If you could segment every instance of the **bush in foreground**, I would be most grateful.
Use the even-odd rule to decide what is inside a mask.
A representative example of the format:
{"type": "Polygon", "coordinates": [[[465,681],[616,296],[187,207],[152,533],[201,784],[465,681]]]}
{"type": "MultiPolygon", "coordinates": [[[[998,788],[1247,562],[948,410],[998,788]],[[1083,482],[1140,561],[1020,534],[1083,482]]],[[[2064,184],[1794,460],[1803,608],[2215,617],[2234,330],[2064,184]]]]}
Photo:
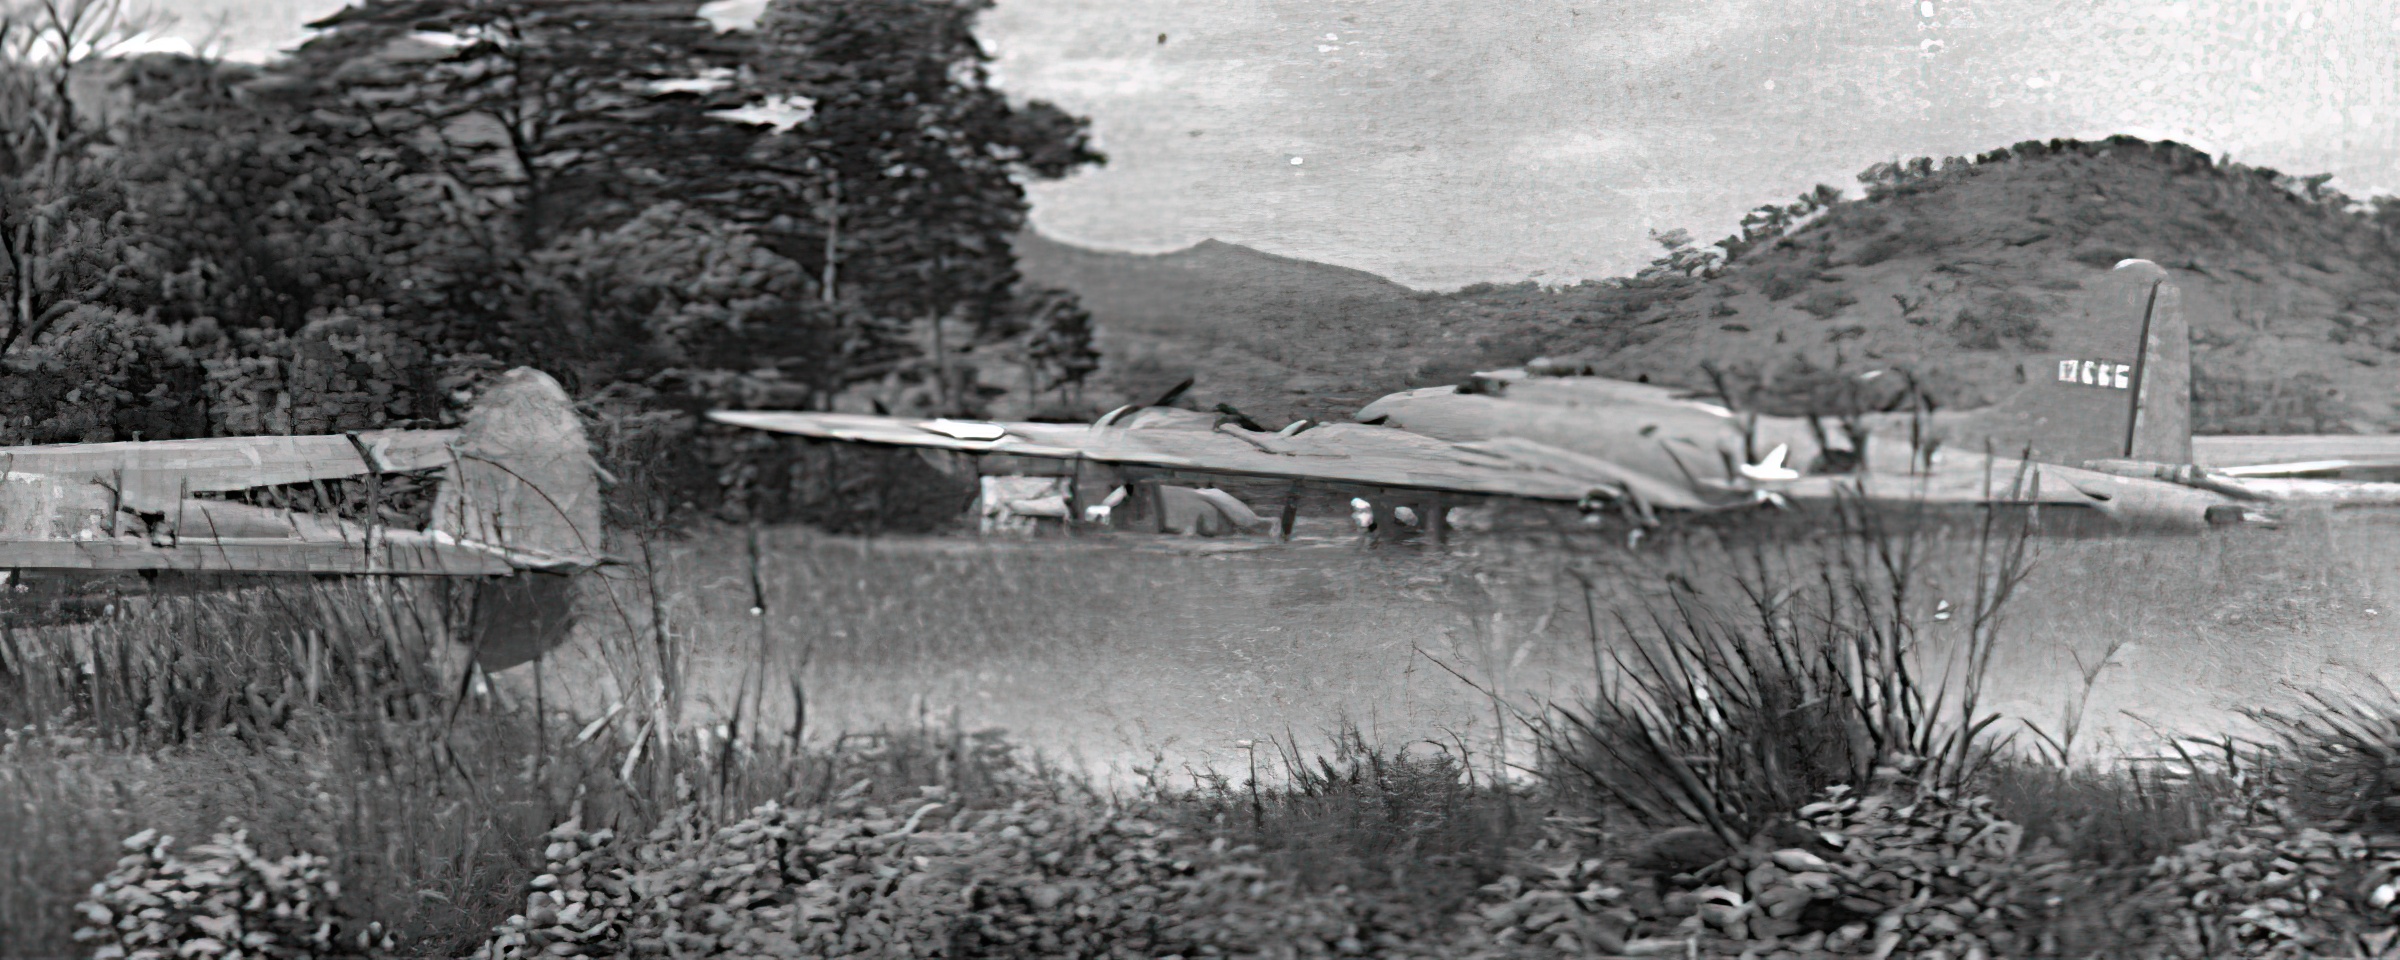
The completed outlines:
{"type": "Polygon", "coordinates": [[[148,830],[122,841],[128,853],[77,909],[85,922],[74,939],[91,947],[93,960],[164,960],[169,957],[339,958],[364,956],[394,946],[378,922],[359,923],[339,911],[341,888],[325,858],[303,853],[272,860],[258,853],[242,831],[217,835],[211,843],[176,852],[173,839],[148,830]]]}
{"type": "Polygon", "coordinates": [[[889,808],[846,796],[828,808],[796,808],[770,803],[724,826],[688,808],[631,844],[571,821],[550,834],[551,871],[533,879],[523,913],[508,918],[478,956],[492,960],[541,956],[1033,956],[1132,957],[1259,954],[1281,947],[1316,956],[1399,950],[1409,943],[1381,932],[1351,896],[1299,892],[1291,878],[1271,876],[1249,853],[1169,826],[1152,810],[1046,800],[1024,800],[996,810],[953,810],[938,790],[928,790],[918,803],[889,808]]]}

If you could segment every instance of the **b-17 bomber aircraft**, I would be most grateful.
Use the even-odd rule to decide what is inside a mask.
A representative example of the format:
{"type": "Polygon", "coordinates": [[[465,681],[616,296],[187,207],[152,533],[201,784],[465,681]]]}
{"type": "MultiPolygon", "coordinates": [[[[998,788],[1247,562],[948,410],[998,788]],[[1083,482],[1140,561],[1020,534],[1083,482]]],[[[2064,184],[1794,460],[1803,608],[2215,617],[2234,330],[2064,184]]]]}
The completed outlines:
{"type": "MultiPolygon", "coordinates": [[[[2127,259],[2109,273],[2079,316],[2052,325],[2056,351],[2023,358],[2023,385],[1996,404],[1963,410],[1913,410],[1845,416],[1830,430],[1824,418],[1747,415],[1689,390],[1582,375],[1540,363],[1386,396],[1360,409],[1351,423],[1298,423],[1270,432],[1241,418],[1155,405],[1115,410],[1091,424],[999,423],[822,413],[715,411],[717,422],[814,438],[957,451],[1013,464],[1055,460],[1144,487],[1240,476],[1325,486],[1369,499],[1382,526],[1399,504],[1415,503],[1428,533],[1440,537],[1446,502],[1489,497],[1568,503],[1653,524],[1663,514],[1715,514],[1832,504],[1843,497],[1941,507],[2034,506],[2113,529],[2167,531],[2272,522],[2277,504],[2320,499],[2343,505],[2400,503],[2400,436],[2194,437],[2191,431],[2190,347],[2179,289],[2156,263],[2127,259]]],[[[1281,529],[1289,537],[1294,508],[1287,498],[1281,529]]]]}

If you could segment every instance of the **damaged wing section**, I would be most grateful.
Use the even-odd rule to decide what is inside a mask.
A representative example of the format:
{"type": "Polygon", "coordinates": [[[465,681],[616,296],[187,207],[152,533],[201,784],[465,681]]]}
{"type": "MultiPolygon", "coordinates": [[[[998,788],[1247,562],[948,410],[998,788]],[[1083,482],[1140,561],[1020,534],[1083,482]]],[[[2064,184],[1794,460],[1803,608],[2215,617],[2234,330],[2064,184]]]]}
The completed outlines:
{"type": "Polygon", "coordinates": [[[325,436],[230,438],[0,448],[0,570],[163,571],[220,574],[342,574],[488,576],[531,570],[568,574],[601,563],[598,480],[586,438],[564,391],[544,373],[521,367],[504,375],[483,395],[461,430],[377,431],[325,436]],[[261,488],[364,479],[373,502],[381,475],[430,473],[437,477],[432,521],[420,530],[380,521],[380,502],[365,503],[364,521],[318,512],[251,505],[223,497],[261,488]]]}
{"type": "Polygon", "coordinates": [[[712,411],[709,418],[728,425],[821,439],[952,450],[960,452],[1076,461],[1189,474],[1338,483],[1385,489],[1513,497],[1571,503],[1646,494],[1690,508],[1743,505],[1755,500],[1716,497],[1709,490],[1621,471],[1595,471],[1559,452],[1540,451],[1532,444],[1462,443],[1388,427],[1333,423],[1287,435],[1246,430],[1230,424],[1212,426],[1208,417],[1166,408],[1151,408],[1118,424],[994,423],[969,438],[951,422],[833,413],[712,411]]]}

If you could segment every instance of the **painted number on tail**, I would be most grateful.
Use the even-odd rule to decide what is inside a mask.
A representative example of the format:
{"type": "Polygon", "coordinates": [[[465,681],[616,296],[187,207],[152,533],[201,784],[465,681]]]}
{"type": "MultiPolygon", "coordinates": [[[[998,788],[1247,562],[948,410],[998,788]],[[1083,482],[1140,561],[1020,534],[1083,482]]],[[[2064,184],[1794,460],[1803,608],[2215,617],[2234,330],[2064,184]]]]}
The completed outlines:
{"type": "Polygon", "coordinates": [[[2118,389],[2130,389],[2131,364],[2069,359],[2058,361],[2058,381],[2063,382],[2118,389]]]}

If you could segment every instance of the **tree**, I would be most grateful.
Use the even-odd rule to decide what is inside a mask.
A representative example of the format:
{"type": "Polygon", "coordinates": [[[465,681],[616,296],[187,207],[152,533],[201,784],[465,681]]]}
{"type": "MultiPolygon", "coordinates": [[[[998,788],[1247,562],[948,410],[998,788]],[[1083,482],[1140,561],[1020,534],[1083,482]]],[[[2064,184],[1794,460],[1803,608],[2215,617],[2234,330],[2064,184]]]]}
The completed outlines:
{"type": "Polygon", "coordinates": [[[829,290],[855,297],[879,314],[925,321],[958,311],[980,331],[1005,326],[1017,278],[1011,241],[1023,229],[1026,206],[1020,177],[1056,178],[1105,159],[1089,145],[1084,122],[1040,101],[1014,106],[988,82],[986,54],[972,33],[974,18],[991,5],[990,0],[775,0],[759,24],[761,50],[748,86],[762,96],[807,103],[811,112],[795,129],[760,146],[777,168],[804,173],[807,218],[783,217],[770,223],[789,255],[815,254],[829,290]]]}
{"type": "Polygon", "coordinates": [[[257,69],[162,54],[124,64],[116,84],[125,96],[119,138],[134,147],[120,152],[117,170],[128,190],[128,226],[157,268],[127,306],[154,305],[164,323],[186,323],[206,316],[222,326],[297,330],[316,312],[358,302],[392,303],[404,299],[401,284],[428,239],[415,197],[397,182],[403,171],[391,161],[336,144],[257,69]]]}
{"type": "Polygon", "coordinates": [[[0,412],[0,442],[109,441],[129,434],[170,435],[203,429],[206,420],[186,402],[197,375],[179,347],[139,310],[124,307],[144,265],[128,228],[129,206],[119,157],[100,115],[83,107],[113,52],[156,22],[133,14],[125,0],[40,0],[0,7],[0,412]]]}
{"type": "MultiPolygon", "coordinates": [[[[1078,120],[1044,103],[1013,106],[987,82],[971,22],[989,3],[940,0],[784,0],[770,7],[757,32],[719,36],[697,14],[697,0],[633,3],[586,0],[367,0],[326,19],[290,69],[363,141],[379,144],[460,221],[486,225],[450,248],[480,252],[480,266],[418,287],[445,292],[460,341],[479,338],[501,356],[535,356],[584,368],[595,378],[655,376],[667,357],[737,363],[735,373],[776,376],[817,404],[850,383],[950,369],[949,352],[1022,329],[1011,241],[1025,221],[1021,177],[1055,177],[1098,161],[1078,120]],[[706,218],[741,227],[777,256],[741,275],[753,292],[737,296],[672,348],[654,339],[626,354],[634,328],[583,311],[624,299],[593,284],[618,272],[583,270],[578,257],[610,250],[612,231],[634,228],[670,200],[682,229],[671,242],[748,243],[699,223],[706,218]],[[925,364],[907,364],[912,328],[936,330],[925,364]],[[606,357],[641,358],[614,374],[606,357]],[[963,324],[965,343],[940,333],[963,324]]],[[[942,407],[966,402],[945,390],[942,407]]]]}
{"type": "Polygon", "coordinates": [[[1026,331],[1021,335],[1027,364],[1036,381],[1028,387],[1029,401],[1044,393],[1057,391],[1069,394],[1074,400],[1080,400],[1080,388],[1088,376],[1099,369],[1100,356],[1093,343],[1095,331],[1091,316],[1071,291],[1045,288],[1024,292],[1017,314],[1025,320],[1026,331]]]}
{"type": "Polygon", "coordinates": [[[94,61],[105,58],[155,22],[133,14],[126,0],[39,0],[0,8],[0,269],[5,269],[5,303],[0,310],[0,356],[37,339],[47,326],[107,292],[122,256],[109,221],[121,211],[122,201],[102,158],[93,156],[96,130],[78,110],[75,87],[94,61]]]}
{"type": "Polygon", "coordinates": [[[604,2],[600,0],[367,0],[309,25],[321,33],[301,47],[289,68],[322,88],[325,107],[346,118],[358,134],[396,148],[418,174],[440,180],[504,213],[512,248],[531,251],[572,230],[623,222],[660,199],[717,191],[713,181],[730,175],[723,162],[741,156],[755,135],[746,128],[709,119],[708,111],[739,100],[677,93],[707,93],[738,64],[747,45],[718,40],[698,13],[700,1],[604,2]]]}

